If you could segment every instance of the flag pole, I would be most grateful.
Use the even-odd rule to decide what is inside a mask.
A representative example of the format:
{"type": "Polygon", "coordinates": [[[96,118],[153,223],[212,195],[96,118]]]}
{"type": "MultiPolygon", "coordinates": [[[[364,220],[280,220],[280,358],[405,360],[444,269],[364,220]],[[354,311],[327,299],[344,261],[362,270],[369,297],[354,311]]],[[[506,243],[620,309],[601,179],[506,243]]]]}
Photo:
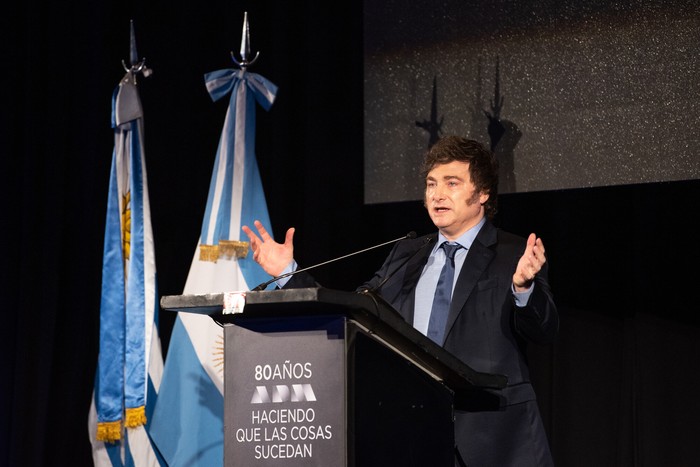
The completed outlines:
{"type": "Polygon", "coordinates": [[[163,364],[158,329],[158,315],[155,258],[143,139],[143,112],[136,83],[136,76],[140,73],[147,77],[150,73],[144,59],[138,60],[133,22],[130,26],[130,60],[128,65],[122,60],[126,74],[122,77],[112,95],[112,126],[114,133],[114,146],[110,173],[105,231],[100,310],[100,345],[94,393],[88,418],[94,465],[98,467],[122,465],[113,461],[127,458],[136,465],[147,467],[157,467],[161,464],[149,438],[147,423],[159,390],[163,364]]]}
{"type": "MultiPolygon", "coordinates": [[[[229,101],[216,153],[200,234],[184,289],[184,295],[193,295],[248,290],[253,286],[269,279],[269,275],[248,255],[249,243],[241,240],[241,225],[251,225],[256,218],[267,225],[271,224],[255,154],[255,118],[257,105],[268,111],[276,98],[277,86],[264,77],[246,70],[258,59],[259,53],[251,54],[250,27],[245,12],[239,53],[230,52],[233,66],[204,74],[204,83],[213,102],[224,99],[229,101]]],[[[223,387],[223,330],[210,318],[189,313],[178,313],[172,333],[161,385],[149,432],[165,460],[173,466],[187,459],[192,467],[206,467],[224,464],[223,387]]]]}

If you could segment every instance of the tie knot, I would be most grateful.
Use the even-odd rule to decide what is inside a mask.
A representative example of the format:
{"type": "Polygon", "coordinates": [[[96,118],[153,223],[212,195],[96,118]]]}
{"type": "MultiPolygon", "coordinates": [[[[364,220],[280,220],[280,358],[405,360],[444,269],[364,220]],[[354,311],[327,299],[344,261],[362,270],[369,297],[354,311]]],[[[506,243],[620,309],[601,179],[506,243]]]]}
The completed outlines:
{"type": "Polygon", "coordinates": [[[461,245],[456,243],[450,244],[452,243],[444,242],[440,245],[444,250],[446,255],[450,260],[454,260],[455,255],[457,250],[461,248],[461,245]]]}

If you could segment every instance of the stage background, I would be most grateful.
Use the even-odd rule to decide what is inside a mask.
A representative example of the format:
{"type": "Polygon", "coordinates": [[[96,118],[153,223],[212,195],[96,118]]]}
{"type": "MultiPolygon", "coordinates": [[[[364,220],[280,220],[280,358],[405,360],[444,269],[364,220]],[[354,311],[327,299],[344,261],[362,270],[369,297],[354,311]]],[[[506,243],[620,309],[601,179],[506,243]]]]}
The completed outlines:
{"type": "MultiPolygon", "coordinates": [[[[103,232],[113,137],[109,124],[111,93],[123,74],[120,61],[128,58],[128,19],[135,21],[139,51],[155,74],[139,83],[145,114],[146,153],[160,295],[181,294],[197,240],[226,102],[212,103],[204,86],[203,73],[233,66],[228,53],[239,48],[243,11],[249,12],[253,50],[262,52],[254,70],[281,87],[271,112],[258,111],[257,154],[275,235],[280,239],[288,226],[296,226],[296,258],[306,266],[416,231],[431,232],[431,224],[419,201],[364,204],[363,11],[361,2],[149,2],[28,2],[12,4],[1,19],[3,61],[0,166],[3,205],[0,348],[4,377],[0,379],[0,466],[92,465],[86,425],[97,355],[103,232]]],[[[699,180],[687,180],[501,195],[498,225],[523,236],[534,230],[544,239],[551,267],[551,282],[561,313],[561,333],[555,346],[530,349],[533,375],[555,459],[558,466],[651,465],[683,466],[695,463],[700,411],[696,390],[700,383],[695,356],[700,353],[697,289],[699,180]]],[[[387,251],[380,250],[317,270],[316,277],[327,287],[351,290],[378,269],[387,251]]],[[[161,312],[161,337],[166,351],[174,316],[161,312]]],[[[697,119],[679,127],[677,136],[699,125],[697,119]]],[[[695,145],[691,157],[700,157],[695,145]]]]}
{"type": "Polygon", "coordinates": [[[364,1],[365,87],[365,202],[385,202],[422,199],[421,187],[415,183],[422,151],[441,134],[460,134],[490,144],[500,163],[499,193],[524,192],[700,178],[700,162],[696,150],[700,142],[700,127],[688,123],[700,121],[700,89],[698,59],[700,52],[700,8],[695,0],[579,1],[446,0],[429,4],[408,0],[364,1]]]}

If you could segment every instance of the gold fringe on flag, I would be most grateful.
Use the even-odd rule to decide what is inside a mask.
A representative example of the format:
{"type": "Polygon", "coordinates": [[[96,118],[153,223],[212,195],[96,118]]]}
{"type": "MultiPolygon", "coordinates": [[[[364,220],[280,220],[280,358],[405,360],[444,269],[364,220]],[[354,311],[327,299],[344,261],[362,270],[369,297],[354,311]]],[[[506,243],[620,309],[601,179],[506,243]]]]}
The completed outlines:
{"type": "Polygon", "coordinates": [[[128,428],[133,428],[138,426],[145,425],[147,421],[145,411],[145,406],[139,406],[141,407],[129,408],[125,409],[125,426],[128,428]]]}
{"type": "Polygon", "coordinates": [[[249,242],[244,241],[224,240],[219,240],[219,258],[232,259],[234,256],[239,259],[245,258],[247,256],[249,248],[249,242]]]}
{"type": "Polygon", "coordinates": [[[219,255],[219,249],[218,245],[206,245],[202,244],[200,247],[199,261],[205,261],[212,262],[216,263],[218,259],[219,255]]]}
{"type": "Polygon", "coordinates": [[[96,440],[111,443],[115,443],[121,439],[121,422],[119,419],[118,421],[108,422],[98,422],[97,427],[96,440]]]}
{"type": "MultiPolygon", "coordinates": [[[[115,443],[121,440],[122,436],[121,427],[121,420],[109,422],[98,422],[97,427],[96,440],[109,443],[115,443]]],[[[128,428],[132,428],[146,424],[147,420],[145,412],[145,406],[140,406],[135,408],[127,408],[125,411],[125,420],[124,425],[128,428]]]]}
{"type": "Polygon", "coordinates": [[[215,263],[220,259],[232,260],[233,258],[240,259],[246,258],[249,250],[249,242],[244,241],[226,240],[220,240],[218,245],[200,245],[199,261],[206,261],[215,263]]]}

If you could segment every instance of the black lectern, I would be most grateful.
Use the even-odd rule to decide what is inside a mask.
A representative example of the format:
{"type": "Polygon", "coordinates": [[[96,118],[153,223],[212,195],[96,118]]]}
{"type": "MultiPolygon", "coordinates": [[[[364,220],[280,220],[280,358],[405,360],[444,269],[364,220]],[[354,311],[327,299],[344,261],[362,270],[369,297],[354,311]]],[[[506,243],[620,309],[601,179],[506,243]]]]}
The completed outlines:
{"type": "Polygon", "coordinates": [[[224,392],[224,467],[253,466],[450,466],[454,465],[454,440],[453,413],[455,408],[469,409],[481,404],[498,403],[484,389],[505,387],[505,376],[476,372],[413,328],[390,306],[375,295],[318,288],[306,288],[255,292],[161,297],[161,307],[167,310],[206,314],[223,326],[225,347],[224,392]],[[244,306],[230,306],[232,296],[245,302],[244,306]]]}

